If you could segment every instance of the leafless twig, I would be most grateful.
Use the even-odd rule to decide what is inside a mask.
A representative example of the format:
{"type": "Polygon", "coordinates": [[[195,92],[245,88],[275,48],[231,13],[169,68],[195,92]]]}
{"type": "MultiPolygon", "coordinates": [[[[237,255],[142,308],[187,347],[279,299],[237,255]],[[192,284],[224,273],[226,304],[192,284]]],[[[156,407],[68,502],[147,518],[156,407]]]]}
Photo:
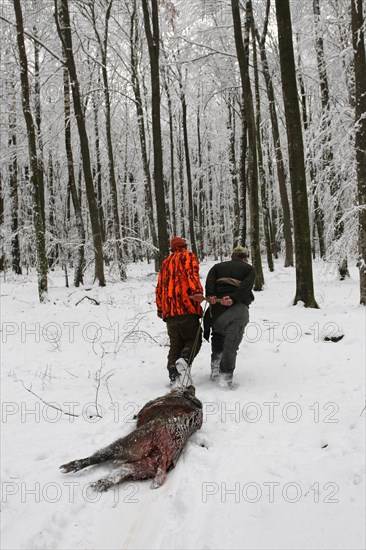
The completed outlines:
{"type": "Polygon", "coordinates": [[[102,418],[101,414],[99,414],[99,411],[100,407],[98,403],[98,398],[101,382],[101,373],[103,366],[103,358],[102,356],[100,368],[96,371],[95,375],[96,385],[95,403],[96,415],[97,417],[102,418]]]}
{"type": "Polygon", "coordinates": [[[114,400],[113,400],[109,386],[109,379],[115,374],[115,370],[114,370],[108,374],[104,375],[104,383],[112,405],[114,405],[114,400]]]}
{"type": "Polygon", "coordinates": [[[76,306],[80,303],[85,299],[87,299],[91,301],[96,305],[100,305],[100,302],[99,302],[95,299],[88,296],[85,296],[79,300],[75,305],[76,306]]]}
{"type": "Polygon", "coordinates": [[[64,414],[70,416],[77,417],[81,416],[79,414],[75,414],[65,411],[61,408],[53,404],[46,401],[41,397],[34,392],[31,388],[26,387],[23,381],[24,380],[19,380],[26,391],[27,391],[36,397],[46,405],[51,408],[61,411],[64,414]]]}
{"type": "Polygon", "coordinates": [[[76,378],[78,378],[78,376],[72,373],[68,370],[66,369],[64,369],[65,371],[73,377],[76,378]]]}

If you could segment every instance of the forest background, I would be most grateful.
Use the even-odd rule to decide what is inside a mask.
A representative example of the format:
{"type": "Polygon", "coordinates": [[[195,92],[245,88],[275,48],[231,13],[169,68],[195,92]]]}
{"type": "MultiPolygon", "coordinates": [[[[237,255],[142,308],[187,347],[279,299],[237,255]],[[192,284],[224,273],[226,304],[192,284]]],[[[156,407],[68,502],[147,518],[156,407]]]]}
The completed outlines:
{"type": "Polygon", "coordinates": [[[307,307],[317,307],[312,278],[312,262],[320,258],[336,266],[341,280],[347,278],[349,264],[357,263],[360,276],[360,304],[366,304],[366,99],[365,22],[363,0],[261,1],[185,0],[1,0],[1,119],[0,212],[1,220],[0,267],[4,274],[10,269],[17,274],[37,269],[39,299],[47,302],[47,272],[61,266],[68,287],[71,270],[75,287],[83,283],[90,266],[94,266],[94,280],[104,287],[106,269],[111,280],[126,280],[128,262],[154,261],[156,271],[169,250],[170,236],[184,235],[199,258],[224,259],[234,246],[248,244],[257,274],[256,291],[264,287],[262,261],[266,261],[271,272],[274,268],[273,258],[282,258],[285,267],[296,265],[296,289],[294,304],[301,300],[307,307]]]}

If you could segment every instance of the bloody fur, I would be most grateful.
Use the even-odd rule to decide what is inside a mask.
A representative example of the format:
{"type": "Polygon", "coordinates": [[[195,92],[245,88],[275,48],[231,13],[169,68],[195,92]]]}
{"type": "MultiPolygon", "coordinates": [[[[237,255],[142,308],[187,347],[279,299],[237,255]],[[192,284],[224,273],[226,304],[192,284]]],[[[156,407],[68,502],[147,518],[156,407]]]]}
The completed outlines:
{"type": "Polygon", "coordinates": [[[147,403],[137,414],[137,425],[135,430],[126,436],[121,438],[87,458],[75,460],[59,467],[63,473],[76,472],[89,466],[112,460],[122,465],[108,476],[99,480],[91,485],[96,491],[106,491],[113,485],[129,480],[141,480],[153,478],[151,488],[160,487],[165,481],[167,472],[174,467],[189,437],[202,426],[202,403],[194,396],[195,390],[191,385],[189,388],[181,388],[173,390],[164,396],[155,399],[147,403]]]}

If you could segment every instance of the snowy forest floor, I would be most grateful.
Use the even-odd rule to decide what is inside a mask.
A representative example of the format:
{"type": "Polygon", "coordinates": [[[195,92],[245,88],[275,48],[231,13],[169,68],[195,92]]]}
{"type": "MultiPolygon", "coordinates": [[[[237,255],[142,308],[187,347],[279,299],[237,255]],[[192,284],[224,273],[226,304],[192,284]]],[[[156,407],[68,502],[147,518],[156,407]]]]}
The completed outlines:
{"type": "MultiPolygon", "coordinates": [[[[62,272],[50,272],[48,304],[37,303],[36,275],[9,277],[1,284],[2,316],[2,549],[360,549],[365,547],[363,524],[365,511],[364,430],[365,308],[359,306],[358,271],[353,267],[350,279],[339,283],[335,268],[321,262],[314,265],[315,293],[320,310],[291,305],[295,290],[295,271],[277,262],[274,273],[265,272],[266,286],[250,307],[250,322],[238,354],[235,381],[240,385],[236,391],[224,391],[209,380],[210,346],[205,341],[192,369],[197,397],[203,402],[204,418],[202,429],[195,433],[161,489],[150,490],[150,481],[123,484],[105,494],[93,493],[88,484],[112,470],[113,465],[94,466],[78,473],[64,475],[57,470],[62,463],[86,456],[134,429],[133,416],[144,403],[168,391],[166,364],[167,337],[164,323],[156,315],[154,296],[156,277],[151,264],[129,264],[126,283],[109,282],[105,289],[86,285],[81,289],[65,288],[62,272]],[[336,343],[323,341],[324,336],[342,332],[345,337],[336,343]],[[70,416],[45,404],[42,400],[77,416],[70,416]],[[85,295],[98,301],[100,305],[86,299],[79,302],[85,295]]],[[[201,263],[202,283],[213,262],[201,263]]]]}

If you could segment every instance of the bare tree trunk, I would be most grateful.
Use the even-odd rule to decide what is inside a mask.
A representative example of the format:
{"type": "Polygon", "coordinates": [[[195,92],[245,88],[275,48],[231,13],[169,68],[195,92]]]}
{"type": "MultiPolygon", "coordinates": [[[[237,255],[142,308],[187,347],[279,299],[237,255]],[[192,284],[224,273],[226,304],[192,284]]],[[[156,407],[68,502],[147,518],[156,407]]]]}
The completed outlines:
{"type": "Polygon", "coordinates": [[[257,40],[259,45],[261,61],[268,99],[271,123],[272,134],[275,150],[276,165],[283,216],[283,235],[285,242],[285,267],[293,266],[293,248],[291,224],[290,208],[286,184],[286,177],[283,159],[282,151],[276,107],[276,103],[271,75],[269,69],[265,44],[267,34],[269,10],[270,6],[270,0],[267,0],[266,9],[266,13],[263,31],[261,35],[256,31],[257,40]]]}
{"type": "Polygon", "coordinates": [[[276,15],[278,31],[281,77],[285,110],[286,126],[288,142],[289,164],[292,190],[296,267],[296,294],[294,300],[294,305],[301,300],[306,307],[318,308],[314,295],[310,232],[306,184],[303,141],[297,89],[293,46],[292,39],[292,29],[289,0],[276,0],[276,15]]]}
{"type": "MultiPolygon", "coordinates": [[[[259,81],[256,44],[253,18],[252,20],[252,41],[253,61],[253,65],[255,85],[256,122],[257,133],[256,131],[257,142],[258,166],[259,175],[261,198],[263,217],[263,223],[267,260],[269,271],[273,273],[274,269],[271,246],[270,229],[270,219],[268,206],[266,185],[267,187],[266,177],[263,164],[262,142],[260,129],[261,127],[261,109],[260,100],[259,81]]],[[[251,17],[253,17],[252,12],[251,17]]]]}
{"type": "Polygon", "coordinates": [[[45,231],[42,214],[39,167],[37,148],[36,129],[30,107],[30,91],[28,75],[28,65],[24,37],[24,26],[20,0],[13,0],[16,20],[17,34],[17,42],[19,55],[20,69],[20,74],[22,93],[22,104],[25,121],[27,129],[28,147],[31,172],[31,183],[33,195],[33,213],[37,254],[38,294],[41,303],[46,301],[47,287],[47,261],[45,245],[45,231]]]}
{"type": "Polygon", "coordinates": [[[241,213],[240,217],[241,221],[240,228],[241,226],[240,235],[242,244],[246,244],[247,240],[247,198],[246,175],[247,140],[247,122],[243,100],[242,98],[240,104],[241,126],[240,149],[239,181],[241,200],[241,213]]]}
{"type": "Polygon", "coordinates": [[[275,204],[274,197],[274,183],[272,162],[271,155],[270,144],[267,140],[267,159],[268,181],[268,201],[270,212],[270,231],[271,239],[272,253],[275,259],[278,259],[278,249],[276,237],[277,229],[277,221],[275,204]]]}
{"type": "Polygon", "coordinates": [[[229,98],[228,105],[228,121],[227,126],[230,133],[229,136],[229,162],[233,193],[234,198],[233,205],[233,245],[235,247],[240,245],[240,213],[239,190],[238,173],[236,159],[236,154],[235,117],[235,112],[229,98]]]}
{"type": "Polygon", "coordinates": [[[179,115],[179,119],[178,128],[179,128],[178,135],[178,144],[177,151],[179,175],[179,179],[180,211],[180,231],[182,235],[186,234],[185,224],[184,191],[184,148],[182,135],[181,128],[181,118],[179,115]]]}
{"type": "MultiPolygon", "coordinates": [[[[322,259],[325,255],[326,251],[324,233],[325,235],[324,220],[324,215],[323,210],[319,204],[318,198],[320,189],[319,183],[317,180],[316,169],[312,157],[313,147],[309,144],[309,155],[307,161],[309,166],[310,180],[312,182],[311,189],[313,197],[314,220],[318,235],[319,253],[322,259]]],[[[301,70],[298,73],[302,114],[302,118],[305,132],[309,129],[309,123],[307,111],[307,99],[304,81],[301,70]]],[[[299,68],[301,65],[301,60],[299,54],[298,61],[299,68]]],[[[309,140],[311,140],[311,136],[309,140]]]]}
{"type": "MultiPolygon", "coordinates": [[[[254,289],[258,291],[263,290],[264,280],[261,258],[260,248],[259,225],[258,175],[257,166],[257,161],[256,128],[253,103],[249,73],[248,55],[244,47],[241,25],[239,6],[239,0],[231,0],[232,11],[234,26],[234,31],[236,48],[240,71],[245,111],[248,127],[249,146],[248,165],[248,182],[250,205],[250,209],[251,229],[250,227],[252,261],[256,272],[256,279],[254,289]]],[[[251,1],[246,1],[246,15],[249,21],[251,10],[251,1]]]]}
{"type": "Polygon", "coordinates": [[[58,259],[58,249],[57,234],[55,220],[55,210],[56,206],[55,202],[54,181],[54,170],[53,166],[52,151],[49,152],[48,173],[49,204],[48,215],[49,233],[52,240],[49,244],[48,267],[53,269],[58,259]]]}
{"type": "Polygon", "coordinates": [[[167,226],[165,198],[164,193],[163,168],[163,157],[161,131],[160,108],[160,85],[159,62],[159,50],[160,44],[159,27],[158,4],[158,0],[151,0],[151,24],[148,4],[148,0],[142,0],[146,36],[148,45],[150,61],[151,73],[152,107],[152,119],[154,162],[154,180],[157,210],[159,253],[159,264],[161,264],[164,258],[168,255],[169,249],[167,226]]]}
{"type": "Polygon", "coordinates": [[[197,233],[198,246],[199,258],[203,259],[205,255],[204,238],[204,231],[203,227],[204,223],[203,221],[204,217],[204,181],[203,174],[202,170],[203,170],[201,134],[201,122],[200,101],[200,97],[198,97],[197,116],[196,118],[197,122],[197,145],[198,181],[198,196],[197,200],[198,204],[198,235],[197,233]]]}
{"type": "MultiPolygon", "coordinates": [[[[330,189],[333,201],[335,216],[334,224],[335,222],[334,236],[337,241],[341,238],[344,230],[343,224],[341,220],[342,216],[342,212],[340,202],[340,186],[339,179],[334,166],[334,160],[333,149],[331,145],[330,116],[330,108],[329,87],[325,61],[324,46],[322,34],[319,28],[320,10],[320,5],[319,0],[313,0],[313,7],[315,26],[315,43],[319,81],[322,110],[321,128],[322,156],[322,170],[323,174],[327,174],[327,178],[330,182],[330,189]]],[[[344,280],[349,274],[347,263],[347,258],[342,251],[341,255],[338,259],[338,269],[340,280],[344,280]]]]}
{"type": "Polygon", "coordinates": [[[105,113],[106,135],[108,159],[109,179],[112,206],[113,228],[116,259],[120,278],[122,281],[126,280],[126,268],[123,253],[123,248],[121,234],[121,228],[119,216],[119,208],[117,187],[115,171],[115,164],[112,139],[111,106],[107,67],[108,39],[108,29],[113,0],[109,0],[105,16],[104,27],[104,33],[103,40],[100,36],[97,28],[96,19],[94,8],[94,4],[90,4],[91,15],[94,29],[100,49],[101,55],[101,68],[103,83],[105,113]]]}
{"type": "MultiPolygon", "coordinates": [[[[146,135],[145,126],[145,116],[142,99],[138,70],[139,62],[138,56],[139,40],[138,26],[136,16],[136,0],[134,0],[133,9],[131,15],[130,40],[131,66],[131,71],[132,85],[134,94],[139,133],[140,144],[142,160],[142,164],[145,181],[146,201],[150,231],[153,244],[155,248],[158,248],[158,239],[155,224],[155,218],[153,205],[152,182],[150,167],[148,156],[146,135]]],[[[159,271],[159,256],[155,253],[155,270],[159,271]]]]}
{"type": "Polygon", "coordinates": [[[95,173],[97,196],[99,217],[100,221],[101,233],[102,242],[105,243],[106,238],[105,231],[105,225],[103,203],[102,178],[102,168],[101,161],[100,142],[99,127],[98,106],[95,98],[95,94],[93,94],[92,99],[94,118],[95,147],[95,173]]]}
{"type": "Polygon", "coordinates": [[[79,287],[80,284],[83,284],[83,273],[85,261],[85,232],[81,206],[81,195],[78,194],[76,185],[72,147],[71,132],[71,100],[70,93],[69,74],[67,68],[64,68],[63,72],[64,90],[64,102],[65,124],[65,146],[67,162],[68,178],[68,189],[71,195],[75,214],[77,232],[79,241],[77,247],[77,257],[74,274],[74,283],[75,287],[79,287]]]}
{"type": "Polygon", "coordinates": [[[195,235],[195,228],[193,194],[193,185],[191,171],[191,167],[189,149],[188,139],[187,120],[187,108],[185,94],[183,88],[182,75],[180,74],[179,85],[180,83],[180,96],[182,111],[182,118],[183,136],[185,156],[188,193],[189,216],[188,214],[190,238],[193,253],[197,256],[197,249],[195,235]]]}
{"type": "Polygon", "coordinates": [[[355,135],[356,165],[358,188],[358,220],[359,224],[358,231],[359,263],[360,285],[360,304],[366,305],[366,119],[365,115],[366,111],[366,63],[364,34],[363,0],[351,0],[352,12],[352,36],[354,56],[355,78],[356,89],[355,94],[356,103],[355,108],[355,135]]]}
{"type": "MultiPolygon", "coordinates": [[[[44,184],[44,172],[43,145],[41,126],[41,108],[40,85],[40,70],[39,57],[40,47],[38,43],[34,41],[34,88],[35,110],[35,120],[37,131],[37,140],[39,153],[38,157],[39,169],[39,187],[41,206],[41,211],[44,227],[46,231],[45,203],[44,184]]],[[[37,37],[37,30],[35,26],[33,29],[33,34],[37,37]]]]}
{"type": "Polygon", "coordinates": [[[127,196],[127,186],[129,169],[128,162],[128,153],[129,131],[129,123],[128,102],[126,97],[125,105],[124,120],[125,121],[124,132],[125,136],[124,141],[124,157],[122,182],[123,182],[121,189],[122,189],[122,201],[126,206],[121,213],[122,233],[124,240],[124,252],[125,256],[128,256],[128,250],[129,250],[127,238],[129,233],[128,230],[129,208],[128,201],[126,200],[127,196]]]}
{"type": "Polygon", "coordinates": [[[351,5],[347,8],[343,0],[335,0],[333,4],[336,14],[335,20],[338,27],[340,44],[342,49],[340,53],[340,58],[343,68],[342,78],[344,78],[348,93],[348,99],[350,107],[354,110],[356,101],[355,96],[355,76],[354,57],[345,54],[352,48],[352,37],[349,31],[349,22],[351,18],[351,5]],[[343,23],[345,19],[346,24],[343,23]]]}
{"type": "MultiPolygon", "coordinates": [[[[2,227],[4,222],[4,200],[2,184],[2,173],[0,169],[0,227],[2,227]]],[[[5,259],[4,242],[4,238],[2,230],[0,233],[0,271],[5,271],[5,259]]]]}
{"type": "Polygon", "coordinates": [[[11,205],[11,227],[12,235],[11,239],[12,257],[12,269],[17,274],[22,274],[20,262],[19,224],[18,221],[18,171],[17,148],[16,121],[16,105],[15,90],[12,98],[11,109],[9,116],[9,147],[11,154],[11,160],[9,164],[9,197],[11,205]]]}
{"type": "Polygon", "coordinates": [[[169,135],[170,157],[170,185],[172,204],[171,212],[172,214],[172,230],[173,236],[177,234],[176,208],[176,204],[175,177],[175,163],[174,130],[172,100],[169,85],[171,84],[168,80],[167,72],[164,67],[163,74],[163,82],[164,88],[167,98],[167,102],[169,122],[169,135]]]}
{"type": "Polygon", "coordinates": [[[79,84],[73,52],[72,39],[68,4],[68,0],[55,0],[55,12],[57,28],[59,36],[66,54],[66,63],[72,85],[72,93],[74,105],[74,109],[79,135],[85,184],[89,208],[93,239],[95,263],[95,279],[98,280],[100,286],[105,286],[103,251],[98,208],[94,190],[93,180],[91,166],[89,144],[81,100],[79,84]],[[59,21],[59,12],[61,17],[61,21],[59,21]]]}

